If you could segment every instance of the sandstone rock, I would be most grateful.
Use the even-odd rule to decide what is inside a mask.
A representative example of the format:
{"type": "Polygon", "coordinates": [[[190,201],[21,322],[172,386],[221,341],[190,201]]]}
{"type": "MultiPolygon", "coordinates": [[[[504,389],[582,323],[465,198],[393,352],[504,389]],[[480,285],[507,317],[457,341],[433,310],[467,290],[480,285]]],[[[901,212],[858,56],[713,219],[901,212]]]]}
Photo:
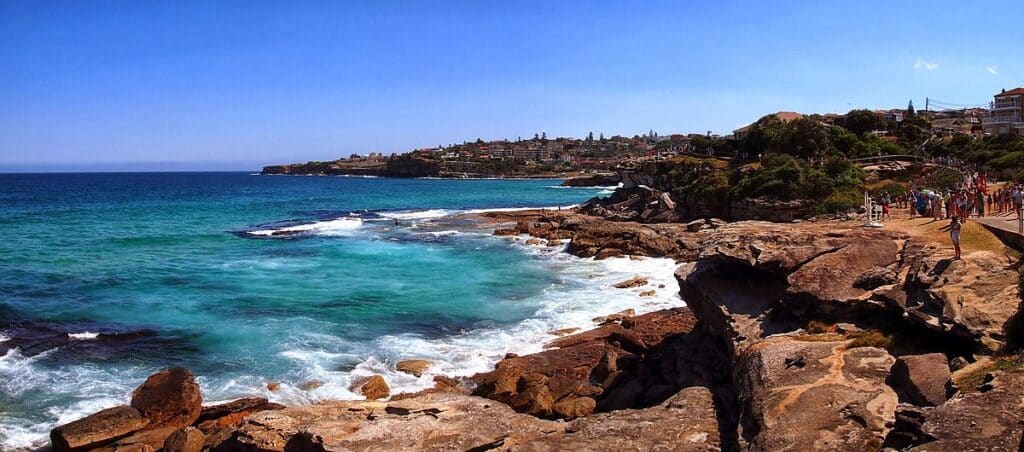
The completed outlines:
{"type": "Polygon", "coordinates": [[[550,247],[558,247],[563,245],[564,243],[562,240],[554,239],[547,241],[547,246],[550,247]]]}
{"type": "Polygon", "coordinates": [[[563,336],[574,333],[580,330],[581,329],[577,328],[573,327],[574,328],[567,328],[554,330],[549,332],[549,334],[556,336],[563,336]]]}
{"type": "Polygon", "coordinates": [[[276,392],[280,387],[280,383],[272,382],[266,384],[267,389],[272,392],[276,392]]]}
{"type": "Polygon", "coordinates": [[[925,409],[922,431],[934,440],[917,446],[912,450],[929,451],[976,450],[995,451],[1017,451],[1024,443],[1024,390],[1024,371],[998,373],[992,375],[988,390],[984,392],[962,394],[937,407],[925,409]]]}
{"type": "Polygon", "coordinates": [[[306,391],[312,391],[317,389],[321,387],[325,384],[323,381],[317,380],[313,380],[302,383],[297,387],[300,389],[306,391]]]}
{"type": "Polygon", "coordinates": [[[882,349],[867,347],[847,349],[844,342],[802,342],[783,337],[778,337],[765,340],[745,350],[739,358],[736,373],[742,401],[747,410],[748,419],[756,424],[757,433],[750,445],[754,450],[879,450],[895,419],[894,414],[898,401],[896,394],[884,383],[894,359],[882,349]],[[802,357],[803,367],[786,365],[786,358],[802,357]]]}
{"type": "Polygon", "coordinates": [[[430,361],[419,359],[414,359],[408,360],[399,361],[396,365],[396,370],[419,377],[423,375],[432,364],[430,361]]]}
{"type": "Polygon", "coordinates": [[[160,450],[168,437],[179,429],[176,427],[158,427],[154,428],[147,428],[119,440],[111,445],[93,450],[97,452],[128,452],[143,451],[147,450],[152,451],[160,450]]]}
{"type": "Polygon", "coordinates": [[[607,323],[620,322],[625,319],[636,315],[635,310],[631,308],[612,314],[605,316],[600,316],[593,319],[592,320],[597,323],[602,324],[607,323]]]}
{"type": "MultiPolygon", "coordinates": [[[[626,361],[634,363],[645,353],[653,351],[653,347],[661,347],[665,340],[685,334],[693,330],[696,322],[689,310],[683,308],[655,312],[623,319],[621,324],[607,324],[593,330],[555,340],[550,344],[560,348],[500,361],[493,371],[476,375],[470,378],[477,383],[476,394],[509,404],[515,410],[542,416],[554,416],[568,419],[583,412],[585,402],[573,398],[592,398],[600,408],[604,390],[618,385],[620,380],[635,379],[637,375],[622,371],[621,362],[626,361]]],[[[645,385],[641,384],[641,397],[630,398],[628,407],[639,400],[645,400],[645,385]]],[[[660,404],[670,393],[657,400],[660,404]]]]}
{"type": "Polygon", "coordinates": [[[652,297],[656,295],[656,291],[654,290],[647,290],[649,291],[644,291],[640,292],[639,296],[642,297],[652,297]]]}
{"type": "Polygon", "coordinates": [[[699,220],[694,220],[689,222],[685,224],[686,229],[691,232],[695,232],[705,228],[707,223],[702,219],[697,219],[699,220]]]}
{"type": "Polygon", "coordinates": [[[891,382],[902,399],[915,405],[922,406],[935,406],[945,403],[950,382],[950,372],[945,355],[941,353],[932,353],[923,355],[909,355],[898,358],[891,371],[891,382]]]}
{"type": "Polygon", "coordinates": [[[547,434],[519,443],[513,443],[511,449],[517,451],[540,451],[573,450],[603,452],[638,451],[716,451],[723,450],[713,395],[706,387],[688,387],[659,405],[650,408],[594,414],[577,420],[568,426],[564,434],[547,434]]]}
{"type": "Polygon", "coordinates": [[[605,248],[598,251],[594,256],[595,260],[601,260],[614,257],[619,257],[624,255],[623,251],[619,249],[611,248],[605,248]]]}
{"type": "Polygon", "coordinates": [[[168,436],[162,446],[164,452],[202,452],[205,441],[205,435],[201,431],[194,428],[187,428],[183,429],[178,429],[168,436]]]}
{"type": "Polygon", "coordinates": [[[316,450],[435,451],[486,449],[493,444],[519,444],[536,437],[560,433],[563,428],[561,424],[514,412],[508,407],[483,398],[451,393],[437,392],[389,403],[364,401],[330,402],[314,405],[292,407],[278,411],[259,413],[249,417],[222,446],[229,450],[255,450],[274,451],[297,450],[300,445],[316,450]]]}
{"type": "Polygon", "coordinates": [[[373,375],[360,384],[359,388],[359,392],[363,394],[368,400],[384,399],[390,395],[390,389],[387,383],[381,375],[373,375]]]}
{"type": "Polygon", "coordinates": [[[200,416],[202,409],[202,396],[198,385],[189,370],[182,368],[170,368],[157,373],[151,376],[140,386],[132,392],[131,406],[137,410],[144,417],[150,421],[150,428],[161,427],[185,427],[191,425],[200,416]]]}
{"type": "Polygon", "coordinates": [[[623,289],[637,287],[645,285],[649,282],[647,278],[639,276],[634,277],[617,283],[612,287],[623,289]]]}
{"type": "Polygon", "coordinates": [[[237,425],[243,418],[251,414],[262,411],[284,409],[283,405],[270,402],[265,398],[259,397],[252,397],[235,400],[230,402],[204,407],[200,416],[194,424],[205,434],[213,434],[221,429],[237,425]]]}
{"type": "Polygon", "coordinates": [[[552,410],[560,417],[566,419],[573,419],[586,416],[592,414],[596,406],[595,400],[590,397],[576,397],[570,396],[562,399],[554,403],[552,410]]]}
{"type": "Polygon", "coordinates": [[[100,447],[127,436],[147,426],[150,421],[146,419],[135,409],[129,406],[120,406],[100,411],[84,418],[55,428],[50,433],[51,446],[55,452],[68,451],[80,451],[100,447]]]}
{"type": "Polygon", "coordinates": [[[531,238],[526,240],[525,244],[527,245],[534,246],[539,246],[544,244],[544,243],[541,239],[537,238],[531,238]]]}

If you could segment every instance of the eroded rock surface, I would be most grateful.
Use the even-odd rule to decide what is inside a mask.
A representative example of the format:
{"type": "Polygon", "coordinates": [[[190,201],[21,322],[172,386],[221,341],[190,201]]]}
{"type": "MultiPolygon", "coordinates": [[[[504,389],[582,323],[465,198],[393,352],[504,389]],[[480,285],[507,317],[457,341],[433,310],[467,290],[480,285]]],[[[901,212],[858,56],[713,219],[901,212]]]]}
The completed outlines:
{"type": "Polygon", "coordinates": [[[202,411],[202,397],[199,386],[189,370],[182,368],[170,368],[157,373],[151,376],[132,393],[131,406],[137,410],[150,422],[150,427],[185,427],[190,425],[198,419],[202,411]]]}

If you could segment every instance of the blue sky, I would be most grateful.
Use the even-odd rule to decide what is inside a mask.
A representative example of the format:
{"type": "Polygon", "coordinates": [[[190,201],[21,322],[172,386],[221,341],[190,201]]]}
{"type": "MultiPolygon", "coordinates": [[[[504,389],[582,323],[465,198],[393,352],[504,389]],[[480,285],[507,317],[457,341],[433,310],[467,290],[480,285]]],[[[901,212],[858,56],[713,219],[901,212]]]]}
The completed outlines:
{"type": "Polygon", "coordinates": [[[82,2],[0,1],[0,170],[48,169],[255,169],[265,164],[333,158],[355,152],[396,152],[465,140],[526,137],[542,131],[551,136],[583,136],[588,132],[631,135],[653,129],[661,133],[712,131],[724,133],[772,111],[843,112],[853,108],[903,107],[911,97],[920,109],[926,96],[955,104],[986,104],[998,89],[1024,85],[1024,1],[983,2],[728,2],[518,1],[215,2],[82,2]]]}

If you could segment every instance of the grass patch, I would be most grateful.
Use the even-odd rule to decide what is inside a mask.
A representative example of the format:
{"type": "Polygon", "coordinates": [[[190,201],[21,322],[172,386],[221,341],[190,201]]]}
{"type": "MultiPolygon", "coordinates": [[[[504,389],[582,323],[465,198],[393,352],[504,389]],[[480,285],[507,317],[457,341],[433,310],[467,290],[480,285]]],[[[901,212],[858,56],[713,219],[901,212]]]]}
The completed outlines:
{"type": "Polygon", "coordinates": [[[958,388],[962,391],[967,392],[975,392],[985,381],[986,377],[990,372],[1003,371],[1024,370],[1024,354],[996,358],[992,364],[986,367],[978,369],[958,379],[956,383],[958,388]]]}
{"type": "Polygon", "coordinates": [[[836,332],[836,328],[834,324],[829,324],[821,321],[813,320],[808,323],[806,330],[810,333],[813,334],[832,333],[836,332]]]}
{"type": "MultiPolygon", "coordinates": [[[[961,226],[961,247],[964,252],[979,251],[989,251],[1001,255],[1013,251],[1008,248],[994,235],[977,222],[969,221],[961,226]]],[[[920,235],[934,242],[945,245],[952,249],[952,245],[948,228],[950,221],[945,219],[938,221],[934,221],[926,219],[913,220],[913,228],[919,229],[920,235]]]]}
{"type": "Polygon", "coordinates": [[[886,349],[891,347],[893,340],[892,336],[883,334],[882,332],[875,330],[866,330],[868,331],[856,332],[852,332],[846,336],[854,340],[848,345],[848,349],[863,347],[876,347],[886,349]]]}

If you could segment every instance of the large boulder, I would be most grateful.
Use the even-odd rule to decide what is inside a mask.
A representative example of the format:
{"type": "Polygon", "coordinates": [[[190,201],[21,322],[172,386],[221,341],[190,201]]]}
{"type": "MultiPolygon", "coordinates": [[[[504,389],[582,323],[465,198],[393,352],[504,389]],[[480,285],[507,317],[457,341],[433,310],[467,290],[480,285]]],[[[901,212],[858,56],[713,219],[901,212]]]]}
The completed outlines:
{"type": "Polygon", "coordinates": [[[164,452],[202,452],[205,442],[205,435],[200,430],[193,428],[187,428],[177,430],[167,437],[162,447],[164,452]]]}
{"type": "Polygon", "coordinates": [[[202,412],[202,397],[200,388],[189,370],[182,368],[171,368],[159,372],[151,376],[140,386],[132,392],[131,406],[149,420],[151,427],[185,427],[190,425],[198,419],[202,412]]]}
{"type": "Polygon", "coordinates": [[[156,451],[162,449],[163,445],[169,436],[173,434],[178,429],[174,427],[157,427],[141,430],[117,441],[112,444],[102,448],[93,449],[93,452],[125,452],[156,451]]]}
{"type": "Polygon", "coordinates": [[[196,427],[204,434],[212,434],[222,429],[232,427],[240,423],[242,419],[254,413],[262,411],[283,409],[285,405],[269,402],[266,398],[258,397],[252,397],[234,400],[230,402],[207,406],[203,408],[200,416],[195,423],[196,427]]]}
{"type": "Polygon", "coordinates": [[[388,397],[390,394],[390,389],[387,383],[383,377],[379,375],[374,375],[359,384],[359,392],[365,396],[369,400],[383,399],[388,397]]]}
{"type": "Polygon", "coordinates": [[[943,404],[946,400],[950,381],[950,371],[946,356],[940,352],[921,355],[910,355],[899,357],[893,367],[890,376],[891,383],[903,400],[918,406],[934,406],[943,404]]]}
{"type": "Polygon", "coordinates": [[[420,359],[413,359],[400,361],[396,364],[396,370],[402,372],[410,374],[420,378],[432,365],[431,361],[420,359]]]}
{"type": "Polygon", "coordinates": [[[135,409],[129,406],[120,406],[103,410],[81,419],[55,428],[50,433],[51,446],[55,452],[70,451],[81,451],[97,448],[114,442],[146,427],[150,422],[135,409]]]}

